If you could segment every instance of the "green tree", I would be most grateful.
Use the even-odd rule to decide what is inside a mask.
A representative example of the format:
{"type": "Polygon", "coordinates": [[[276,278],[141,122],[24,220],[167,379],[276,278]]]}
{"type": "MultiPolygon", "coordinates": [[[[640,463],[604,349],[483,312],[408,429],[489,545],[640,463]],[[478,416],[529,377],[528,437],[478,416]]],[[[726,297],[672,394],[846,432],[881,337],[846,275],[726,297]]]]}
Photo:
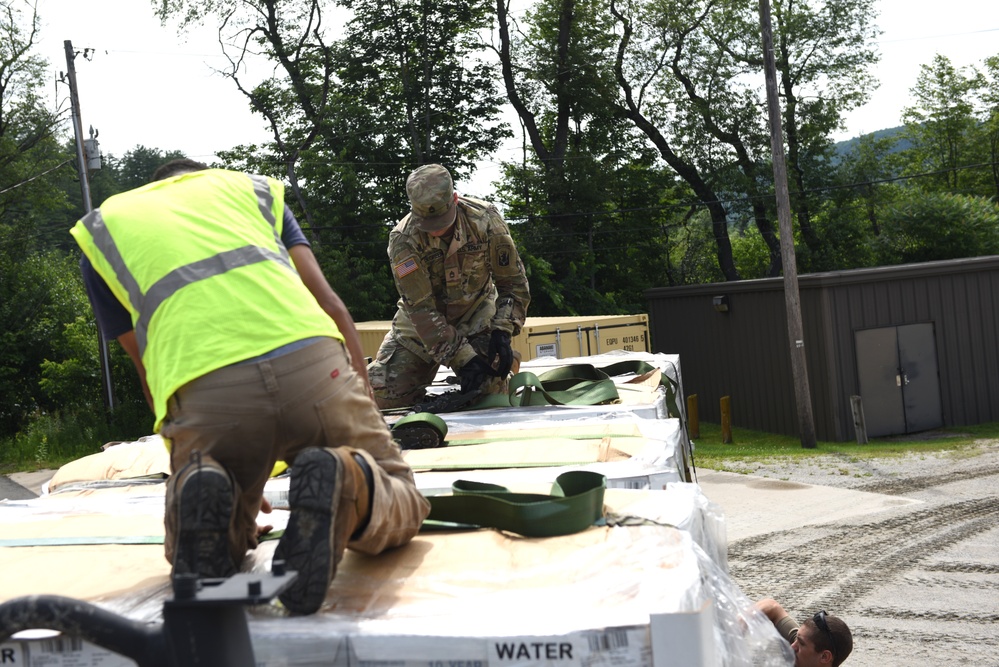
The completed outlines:
{"type": "Polygon", "coordinates": [[[876,237],[880,234],[879,211],[891,198],[891,193],[897,192],[897,186],[884,183],[896,174],[899,168],[898,160],[893,153],[898,142],[898,135],[882,136],[870,134],[860,137],[846,154],[842,157],[837,170],[837,183],[841,188],[833,192],[833,202],[838,206],[855,205],[861,208],[868,224],[870,236],[876,237]]]}
{"type": "Polygon", "coordinates": [[[999,204],[980,197],[942,192],[910,193],[893,208],[883,224],[877,248],[881,264],[896,264],[999,254],[999,204]]]}
{"type": "MultiPolygon", "coordinates": [[[[185,157],[182,151],[174,150],[167,151],[138,145],[120,157],[110,154],[102,155],[102,163],[100,168],[88,172],[91,208],[99,207],[106,199],[116,194],[147,184],[156,168],[170,160],[185,157]]],[[[65,191],[71,205],[64,218],[59,224],[63,234],[69,239],[68,231],[85,212],[82,191],[76,170],[63,170],[59,184],[65,191]]],[[[75,142],[71,141],[66,144],[65,150],[70,154],[75,154],[75,142]]],[[[72,244],[71,250],[76,252],[76,245],[72,244]]]]}
{"type": "Polygon", "coordinates": [[[127,152],[119,159],[111,155],[107,160],[109,170],[113,176],[120,191],[125,191],[140,187],[150,182],[152,175],[157,168],[170,161],[176,159],[186,157],[183,152],[175,150],[167,151],[138,145],[127,152]]]}
{"type": "Polygon", "coordinates": [[[63,211],[67,205],[65,195],[53,184],[51,175],[68,165],[69,157],[61,153],[55,137],[59,127],[57,115],[44,107],[40,93],[46,62],[33,53],[38,34],[38,18],[30,4],[25,3],[26,12],[9,3],[0,15],[0,338],[0,437],[11,435],[24,425],[30,416],[45,407],[39,392],[40,364],[52,351],[52,339],[61,322],[70,316],[73,306],[63,273],[67,266],[58,253],[42,251],[58,244],[57,231],[47,223],[48,218],[63,211]]]}
{"type": "MultiPolygon", "coordinates": [[[[42,367],[46,360],[61,357],[65,350],[59,347],[64,323],[73,321],[79,313],[88,313],[89,307],[78,277],[79,273],[75,260],[56,251],[34,252],[23,258],[16,258],[16,253],[5,253],[0,261],[0,402],[0,437],[10,437],[26,425],[30,418],[56,410],[61,406],[49,399],[41,389],[42,367]]],[[[9,243],[16,242],[16,235],[8,228],[0,227],[0,247],[9,248],[9,243]]]]}
{"type": "MultiPolygon", "coordinates": [[[[684,3],[667,0],[639,0],[611,5],[624,29],[618,64],[628,81],[641,82],[634,97],[645,102],[645,118],[662,137],[657,144],[667,144],[716,191],[745,195],[743,202],[725,196],[727,217],[738,230],[744,228],[746,219],[752,220],[769,252],[768,275],[777,275],[781,268],[780,248],[774,224],[769,132],[760,109],[765,108],[760,82],[763,76],[759,18],[755,5],[724,0],[684,3]]],[[[812,227],[813,190],[829,181],[830,134],[842,125],[843,113],[865,101],[872,84],[868,69],[877,59],[870,42],[877,33],[871,22],[873,0],[855,0],[816,6],[795,2],[775,2],[775,55],[783,107],[783,128],[794,209],[801,234],[809,251],[803,258],[806,266],[821,264],[823,242],[812,227]]],[[[723,223],[720,210],[712,215],[718,227],[723,223]]],[[[725,241],[719,228],[715,237],[725,241]]]]}
{"type": "Polygon", "coordinates": [[[825,270],[836,267],[832,262],[822,261],[824,243],[812,226],[812,189],[828,182],[824,167],[828,162],[832,144],[829,134],[843,126],[843,113],[866,103],[875,84],[870,69],[880,59],[874,48],[874,40],[881,32],[874,24],[875,0],[846,0],[814,4],[792,0],[777,0],[773,5],[774,32],[776,36],[775,55],[780,91],[783,96],[783,130],[787,147],[787,158],[793,206],[801,236],[811,255],[811,270],[825,270]]]}
{"type": "Polygon", "coordinates": [[[263,117],[272,130],[273,142],[264,147],[239,147],[220,156],[226,166],[248,168],[285,179],[290,186],[288,200],[314,245],[313,249],[333,287],[339,291],[356,319],[387,319],[397,299],[385,252],[388,230],[408,210],[403,183],[408,172],[422,163],[436,161],[448,166],[458,182],[471,172],[475,162],[494,151],[505,131],[496,120],[500,101],[490,71],[477,54],[476,32],[488,26],[488,6],[479,0],[450,0],[443,2],[368,0],[349,4],[352,16],[338,35],[324,22],[337,5],[319,0],[181,0],[171,4],[151,3],[163,19],[177,19],[182,27],[191,21],[218,20],[222,44],[237,44],[227,51],[233,66],[225,73],[244,92],[252,109],[263,117]],[[243,81],[241,65],[253,45],[275,64],[275,76],[253,87],[243,81]]]}
{"type": "Polygon", "coordinates": [[[39,19],[31,3],[5,3],[4,11],[0,13],[0,225],[8,228],[10,235],[5,238],[10,247],[0,247],[0,253],[10,253],[12,259],[24,258],[37,248],[57,246],[59,230],[48,224],[46,218],[65,209],[68,205],[64,193],[54,185],[51,175],[61,170],[70,171],[71,155],[63,153],[57,141],[60,125],[58,114],[48,109],[43,102],[43,90],[47,62],[34,53],[38,37],[39,19]]]}
{"type": "Polygon", "coordinates": [[[555,0],[536,4],[518,23],[510,13],[509,2],[496,2],[498,29],[495,47],[502,69],[507,96],[521,124],[523,156],[519,163],[508,163],[500,190],[527,263],[532,290],[531,314],[550,315],[632,312],[645,309],[641,290],[668,280],[668,246],[662,232],[669,227],[678,187],[675,179],[631,123],[621,116],[611,102],[617,97],[616,84],[608,62],[613,53],[613,28],[604,3],[579,3],[574,0],[555,0]],[[534,274],[536,267],[543,267],[550,273],[534,274]]]}
{"type": "Polygon", "coordinates": [[[983,78],[974,67],[956,68],[947,56],[936,54],[931,64],[922,64],[916,84],[910,91],[915,103],[903,110],[905,134],[913,146],[906,152],[907,161],[906,173],[931,175],[919,181],[921,189],[932,191],[973,193],[974,173],[964,168],[976,162],[977,145],[981,132],[975,109],[976,96],[984,84],[983,78]]]}
{"type": "MultiPolygon", "coordinates": [[[[682,131],[678,136],[670,130],[678,126],[682,112],[670,101],[683,95],[683,83],[663,74],[671,67],[674,74],[689,36],[698,25],[698,6],[688,5],[676,12],[640,3],[617,3],[612,0],[609,10],[622,30],[613,67],[616,82],[623,94],[622,114],[647,136],[664,160],[686,183],[710,215],[718,265],[726,280],[736,280],[740,277],[734,261],[729,233],[728,213],[715,189],[715,179],[707,176],[682,140],[682,131]]],[[[700,153],[698,145],[693,153],[700,153]]]]}
{"type": "Polygon", "coordinates": [[[989,165],[988,174],[991,187],[991,196],[994,201],[999,201],[999,55],[988,58],[984,61],[983,86],[981,99],[982,113],[982,129],[986,139],[983,143],[985,150],[985,160],[989,165]]]}
{"type": "MultiPolygon", "coordinates": [[[[667,241],[669,248],[668,285],[682,285],[721,282],[725,279],[720,270],[716,256],[716,244],[713,234],[713,224],[708,213],[701,207],[692,206],[688,208],[680,223],[672,229],[667,241]]],[[[745,256],[739,250],[739,238],[735,237],[732,245],[734,261],[745,261],[745,256]]],[[[748,262],[751,271],[752,262],[748,262]]],[[[761,239],[760,246],[764,245],[761,239]]]]}

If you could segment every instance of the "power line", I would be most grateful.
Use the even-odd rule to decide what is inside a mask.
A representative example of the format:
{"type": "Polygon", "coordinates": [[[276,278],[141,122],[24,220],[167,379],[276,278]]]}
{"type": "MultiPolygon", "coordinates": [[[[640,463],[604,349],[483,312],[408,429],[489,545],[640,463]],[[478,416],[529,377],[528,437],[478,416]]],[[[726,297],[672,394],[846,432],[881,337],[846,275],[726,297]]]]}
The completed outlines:
{"type": "Polygon", "coordinates": [[[68,159],[63,162],[45,171],[30,177],[3,190],[0,190],[0,195],[4,194],[22,186],[58,169],[73,162],[73,159],[68,159]]]}
{"type": "MultiPolygon", "coordinates": [[[[522,216],[504,216],[507,222],[525,222],[529,220],[556,220],[575,217],[610,217],[636,213],[665,212],[676,210],[688,210],[692,207],[700,208],[714,203],[727,204],[739,203],[746,204],[758,200],[769,200],[774,196],[770,193],[753,197],[749,196],[715,200],[708,202],[698,201],[642,207],[617,208],[608,210],[580,211],[555,214],[526,214],[522,216]]],[[[965,165],[935,171],[812,188],[800,192],[799,194],[817,194],[834,191],[938,176],[956,171],[990,168],[999,165],[996,161],[970,165],[965,165]]],[[[548,231],[538,235],[543,238],[589,233],[597,235],[621,233],[662,232],[663,224],[644,227],[630,227],[626,230],[614,229],[598,229],[575,232],[571,231],[548,231]]],[[[317,232],[344,231],[366,229],[371,225],[353,224],[351,225],[327,225],[302,228],[317,232]]],[[[59,164],[0,191],[3,194],[54,171],[73,161],[67,160],[59,164]]],[[[381,245],[380,241],[356,239],[350,242],[357,245],[381,245]]],[[[667,224],[667,228],[680,226],[667,224]]]]}

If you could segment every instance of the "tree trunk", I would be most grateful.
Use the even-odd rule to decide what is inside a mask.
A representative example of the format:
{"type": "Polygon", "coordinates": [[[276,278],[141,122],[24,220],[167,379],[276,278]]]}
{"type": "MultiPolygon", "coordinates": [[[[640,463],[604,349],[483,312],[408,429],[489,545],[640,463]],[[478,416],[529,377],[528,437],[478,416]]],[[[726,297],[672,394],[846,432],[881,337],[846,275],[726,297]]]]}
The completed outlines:
{"type": "Polygon", "coordinates": [[[625,78],[622,64],[632,33],[631,23],[623,16],[612,2],[611,10],[622,26],[623,32],[615,64],[615,76],[625,98],[625,106],[622,111],[652,142],[668,165],[689,185],[709,212],[716,246],[716,254],[720,270],[727,281],[735,281],[740,279],[734,261],[728,229],[727,212],[716,194],[701,176],[696,167],[679,157],[659,130],[643,115],[639,106],[635,101],[631,85],[625,78]]]}

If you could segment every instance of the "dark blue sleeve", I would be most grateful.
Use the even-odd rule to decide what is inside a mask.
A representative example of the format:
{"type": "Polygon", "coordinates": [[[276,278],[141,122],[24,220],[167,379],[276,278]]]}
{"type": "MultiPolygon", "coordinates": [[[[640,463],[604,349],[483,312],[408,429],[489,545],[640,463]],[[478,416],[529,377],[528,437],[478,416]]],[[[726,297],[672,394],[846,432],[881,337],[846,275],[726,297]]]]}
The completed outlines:
{"type": "Polygon", "coordinates": [[[281,239],[287,249],[295,245],[304,245],[311,247],[294,215],[286,204],[285,204],[283,218],[283,225],[281,239]]]}
{"type": "Polygon", "coordinates": [[[81,271],[85,288],[92,306],[98,326],[107,340],[115,339],[133,329],[130,313],[117,299],[101,276],[96,272],[86,256],[82,256],[80,262],[81,271]]]}

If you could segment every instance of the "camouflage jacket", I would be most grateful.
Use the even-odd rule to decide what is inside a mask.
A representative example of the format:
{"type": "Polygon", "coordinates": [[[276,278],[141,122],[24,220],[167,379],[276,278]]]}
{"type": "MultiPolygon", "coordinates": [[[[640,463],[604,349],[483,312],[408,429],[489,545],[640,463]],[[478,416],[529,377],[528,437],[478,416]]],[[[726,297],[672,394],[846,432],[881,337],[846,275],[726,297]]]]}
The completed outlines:
{"type": "Polygon", "coordinates": [[[400,297],[391,333],[402,345],[422,358],[459,370],[476,354],[466,337],[497,328],[516,336],[523,326],[530,297],[528,281],[522,263],[507,226],[494,205],[477,199],[459,197],[455,227],[450,244],[419,230],[407,214],[390,233],[388,251],[394,278],[400,297]]]}

